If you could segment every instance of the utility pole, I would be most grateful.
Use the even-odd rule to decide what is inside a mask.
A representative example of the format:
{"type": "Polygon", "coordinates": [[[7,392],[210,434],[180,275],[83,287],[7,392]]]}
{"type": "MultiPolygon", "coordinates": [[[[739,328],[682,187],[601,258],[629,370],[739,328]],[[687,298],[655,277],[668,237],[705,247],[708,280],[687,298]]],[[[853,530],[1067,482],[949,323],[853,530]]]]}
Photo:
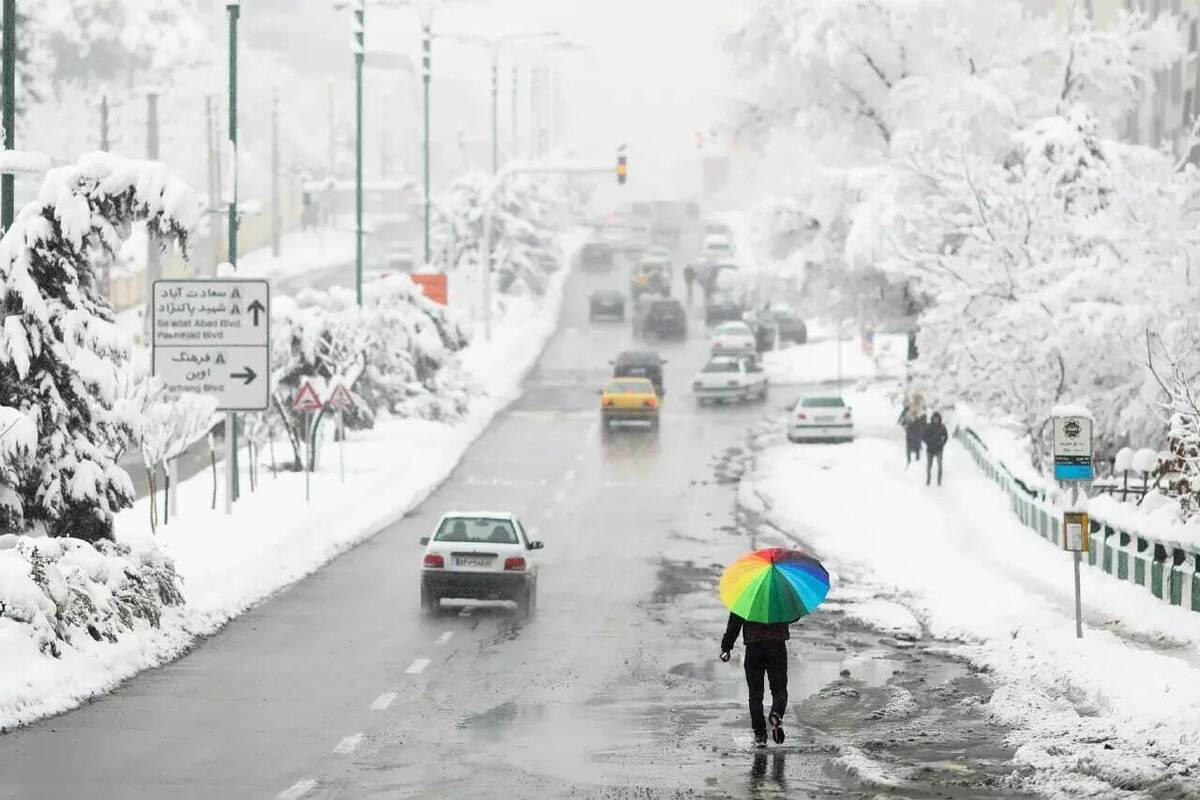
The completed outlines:
{"type": "Polygon", "coordinates": [[[107,94],[102,94],[100,105],[100,150],[107,153],[110,149],[109,120],[109,106],[107,94]]]}
{"type": "Polygon", "coordinates": [[[361,307],[363,303],[363,227],[364,207],[363,184],[363,94],[365,47],[365,0],[357,0],[354,12],[354,45],[356,96],[356,214],[355,232],[356,250],[356,292],[357,304],[361,307]]]}
{"type": "MultiPolygon", "coordinates": [[[[160,158],[158,112],[158,90],[152,89],[147,92],[146,143],[146,155],[148,160],[155,161],[160,158]]],[[[147,241],[146,280],[147,302],[152,298],[153,286],[154,282],[162,278],[161,252],[158,241],[147,225],[147,241]]],[[[146,326],[149,326],[150,315],[145,315],[146,326]]]]}
{"type": "Polygon", "coordinates": [[[271,163],[271,244],[273,257],[279,259],[281,252],[281,215],[279,191],[279,173],[280,169],[279,146],[279,94],[277,86],[272,92],[271,163]]]}
{"type": "MultiPolygon", "coordinates": [[[[228,217],[228,262],[236,268],[238,248],[237,243],[238,162],[237,139],[237,29],[240,12],[240,0],[226,0],[228,16],[229,49],[228,100],[228,130],[233,162],[228,217]]],[[[238,474],[238,443],[237,416],[235,412],[226,411],[226,471],[227,475],[226,512],[231,514],[233,502],[239,497],[238,474]]]]}
{"type": "Polygon", "coordinates": [[[422,76],[424,91],[423,103],[424,107],[423,134],[424,200],[424,264],[429,264],[431,260],[431,178],[430,155],[430,138],[432,46],[432,8],[428,8],[422,16],[422,42],[423,64],[422,76]]]}
{"type": "Polygon", "coordinates": [[[492,48],[491,74],[492,148],[492,173],[497,174],[499,167],[499,144],[498,140],[499,134],[498,108],[499,80],[499,46],[492,48]]]}
{"type": "MultiPolygon", "coordinates": [[[[3,127],[3,141],[5,150],[15,150],[15,92],[16,42],[16,0],[3,0],[2,16],[0,22],[3,26],[2,37],[2,58],[0,58],[0,68],[3,72],[3,100],[0,115],[0,123],[3,127]]],[[[5,233],[11,227],[14,217],[15,174],[5,173],[0,178],[0,227],[5,233]]]]}
{"type": "Polygon", "coordinates": [[[335,85],[333,79],[327,79],[328,101],[328,173],[331,178],[336,176],[336,125],[335,102],[335,85]]]}
{"type": "Polygon", "coordinates": [[[511,138],[509,159],[516,159],[519,155],[520,146],[519,133],[519,60],[514,56],[511,74],[511,138]]]}
{"type": "Polygon", "coordinates": [[[220,192],[219,188],[220,176],[219,147],[216,127],[217,123],[212,95],[206,93],[205,100],[206,138],[207,152],[207,192],[209,216],[208,220],[208,247],[207,262],[204,266],[204,275],[215,275],[215,266],[218,262],[221,242],[220,226],[215,216],[218,211],[220,192]]]}

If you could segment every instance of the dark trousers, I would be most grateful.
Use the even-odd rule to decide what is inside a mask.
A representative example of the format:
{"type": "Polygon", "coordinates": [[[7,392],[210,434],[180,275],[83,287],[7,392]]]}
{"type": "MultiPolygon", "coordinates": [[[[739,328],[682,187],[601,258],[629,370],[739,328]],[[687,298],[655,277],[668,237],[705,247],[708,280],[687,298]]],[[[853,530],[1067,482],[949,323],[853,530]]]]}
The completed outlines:
{"type": "Polygon", "coordinates": [[[931,484],[933,465],[935,458],[937,462],[937,482],[940,487],[942,483],[942,451],[936,451],[927,449],[927,485],[931,484]]]}
{"type": "Polygon", "coordinates": [[[782,717],[786,709],[787,701],[787,650],[785,641],[771,641],[746,644],[744,666],[749,696],[749,707],[753,729],[756,734],[765,733],[766,727],[763,704],[764,696],[764,677],[769,684],[772,698],[771,711],[782,717]]]}
{"type": "Polygon", "coordinates": [[[919,463],[921,456],[921,445],[918,443],[906,443],[906,466],[910,465],[913,461],[917,461],[919,463]]]}

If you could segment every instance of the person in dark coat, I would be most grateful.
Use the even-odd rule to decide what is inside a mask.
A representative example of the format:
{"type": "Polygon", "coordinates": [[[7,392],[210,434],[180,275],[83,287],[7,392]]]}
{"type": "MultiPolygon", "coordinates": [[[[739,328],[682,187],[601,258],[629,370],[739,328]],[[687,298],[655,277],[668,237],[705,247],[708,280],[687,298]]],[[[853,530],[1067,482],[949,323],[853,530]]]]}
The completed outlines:
{"type": "Polygon", "coordinates": [[[939,412],[934,412],[924,432],[924,440],[927,457],[927,486],[931,483],[933,464],[935,457],[937,461],[937,476],[938,486],[942,485],[943,459],[943,451],[948,438],[948,433],[939,412]]]}
{"type": "Polygon", "coordinates": [[[914,461],[920,462],[922,444],[927,423],[923,412],[910,405],[902,410],[899,421],[905,430],[906,452],[906,467],[914,461]]]}
{"type": "Polygon", "coordinates": [[[782,723],[788,699],[787,688],[787,654],[786,641],[790,638],[789,625],[785,623],[766,624],[747,621],[731,612],[721,644],[720,658],[724,663],[730,660],[732,649],[741,633],[745,645],[744,668],[748,689],[750,714],[756,747],[766,747],[768,722],[773,740],[781,744],[785,739],[782,723]],[[772,701],[769,716],[764,719],[764,678],[770,689],[772,701]]]}
{"type": "Polygon", "coordinates": [[[685,284],[686,294],[686,303],[689,308],[693,305],[693,286],[697,278],[696,270],[691,264],[687,264],[683,271],[683,276],[685,284]]]}

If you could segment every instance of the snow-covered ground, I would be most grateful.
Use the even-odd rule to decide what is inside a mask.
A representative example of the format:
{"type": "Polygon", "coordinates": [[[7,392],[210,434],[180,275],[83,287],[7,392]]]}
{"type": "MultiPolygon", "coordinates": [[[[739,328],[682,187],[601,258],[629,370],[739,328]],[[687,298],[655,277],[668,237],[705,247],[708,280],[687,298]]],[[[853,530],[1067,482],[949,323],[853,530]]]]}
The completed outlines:
{"type": "Polygon", "coordinates": [[[839,376],[846,381],[885,377],[902,377],[907,353],[907,340],[904,335],[876,334],[873,349],[865,347],[860,339],[847,337],[844,331],[840,342],[832,328],[826,329],[819,325],[812,325],[810,329],[810,343],[802,346],[793,346],[765,353],[763,361],[769,379],[773,385],[788,385],[836,381],[839,376]],[[839,350],[841,366],[838,370],[839,350]]]}
{"type": "MultiPolygon", "coordinates": [[[[209,634],[257,602],[311,572],[412,509],[451,472],[473,440],[481,434],[494,416],[520,394],[521,383],[556,327],[568,268],[556,272],[544,298],[506,298],[490,342],[479,336],[461,353],[462,365],[481,387],[465,418],[451,423],[409,419],[384,421],[371,431],[352,432],[345,448],[346,482],[340,483],[336,445],[328,441],[320,469],[312,478],[312,500],[304,503],[304,475],[260,472],[258,490],[244,493],[232,517],[211,509],[212,478],[203,472],[179,487],[179,514],[151,540],[145,499],[118,517],[117,539],[138,549],[156,546],[172,559],[183,581],[184,606],[166,609],[159,628],[143,626],[112,643],[77,640],[56,659],[40,653],[25,627],[0,618],[0,728],[67,710],[140,671],[179,656],[199,637],[209,634]]],[[[567,265],[584,237],[571,233],[564,244],[567,265]]]]}
{"type": "Polygon", "coordinates": [[[1200,630],[1195,613],[1164,605],[1145,591],[1093,570],[1083,570],[1085,638],[1075,639],[1071,557],[1025,529],[1010,511],[1005,497],[976,467],[960,444],[952,440],[947,449],[945,486],[925,486],[924,464],[905,467],[903,441],[887,386],[876,385],[848,395],[855,408],[858,440],[845,446],[771,444],[760,454],[755,472],[743,481],[739,499],[812,548],[837,578],[831,601],[868,599],[858,616],[883,627],[904,627],[904,615],[889,603],[898,602],[912,610],[932,637],[960,644],[951,647],[991,674],[997,688],[986,707],[998,719],[1013,726],[1019,764],[1037,768],[1026,775],[1034,788],[1056,797],[1134,797],[1172,776],[1200,775],[1200,630]]]}
{"type": "Polygon", "coordinates": [[[355,259],[355,237],[352,230],[322,228],[309,231],[294,231],[284,234],[281,239],[281,255],[276,259],[269,247],[255,250],[239,256],[238,274],[245,277],[275,277],[300,274],[350,262],[355,259]]]}

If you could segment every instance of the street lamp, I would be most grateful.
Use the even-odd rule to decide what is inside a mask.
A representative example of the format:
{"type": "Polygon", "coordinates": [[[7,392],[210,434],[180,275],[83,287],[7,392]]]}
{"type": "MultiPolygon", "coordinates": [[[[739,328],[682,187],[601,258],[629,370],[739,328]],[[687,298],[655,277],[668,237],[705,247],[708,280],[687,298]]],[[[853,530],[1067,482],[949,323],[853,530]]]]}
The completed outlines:
{"type": "Polygon", "coordinates": [[[492,171],[494,175],[499,170],[499,132],[498,109],[499,74],[499,58],[506,45],[517,42],[556,38],[560,35],[555,31],[544,31],[540,32],[499,34],[491,35],[469,34],[443,34],[443,37],[469,44],[479,44],[488,48],[491,55],[492,171]]]}

